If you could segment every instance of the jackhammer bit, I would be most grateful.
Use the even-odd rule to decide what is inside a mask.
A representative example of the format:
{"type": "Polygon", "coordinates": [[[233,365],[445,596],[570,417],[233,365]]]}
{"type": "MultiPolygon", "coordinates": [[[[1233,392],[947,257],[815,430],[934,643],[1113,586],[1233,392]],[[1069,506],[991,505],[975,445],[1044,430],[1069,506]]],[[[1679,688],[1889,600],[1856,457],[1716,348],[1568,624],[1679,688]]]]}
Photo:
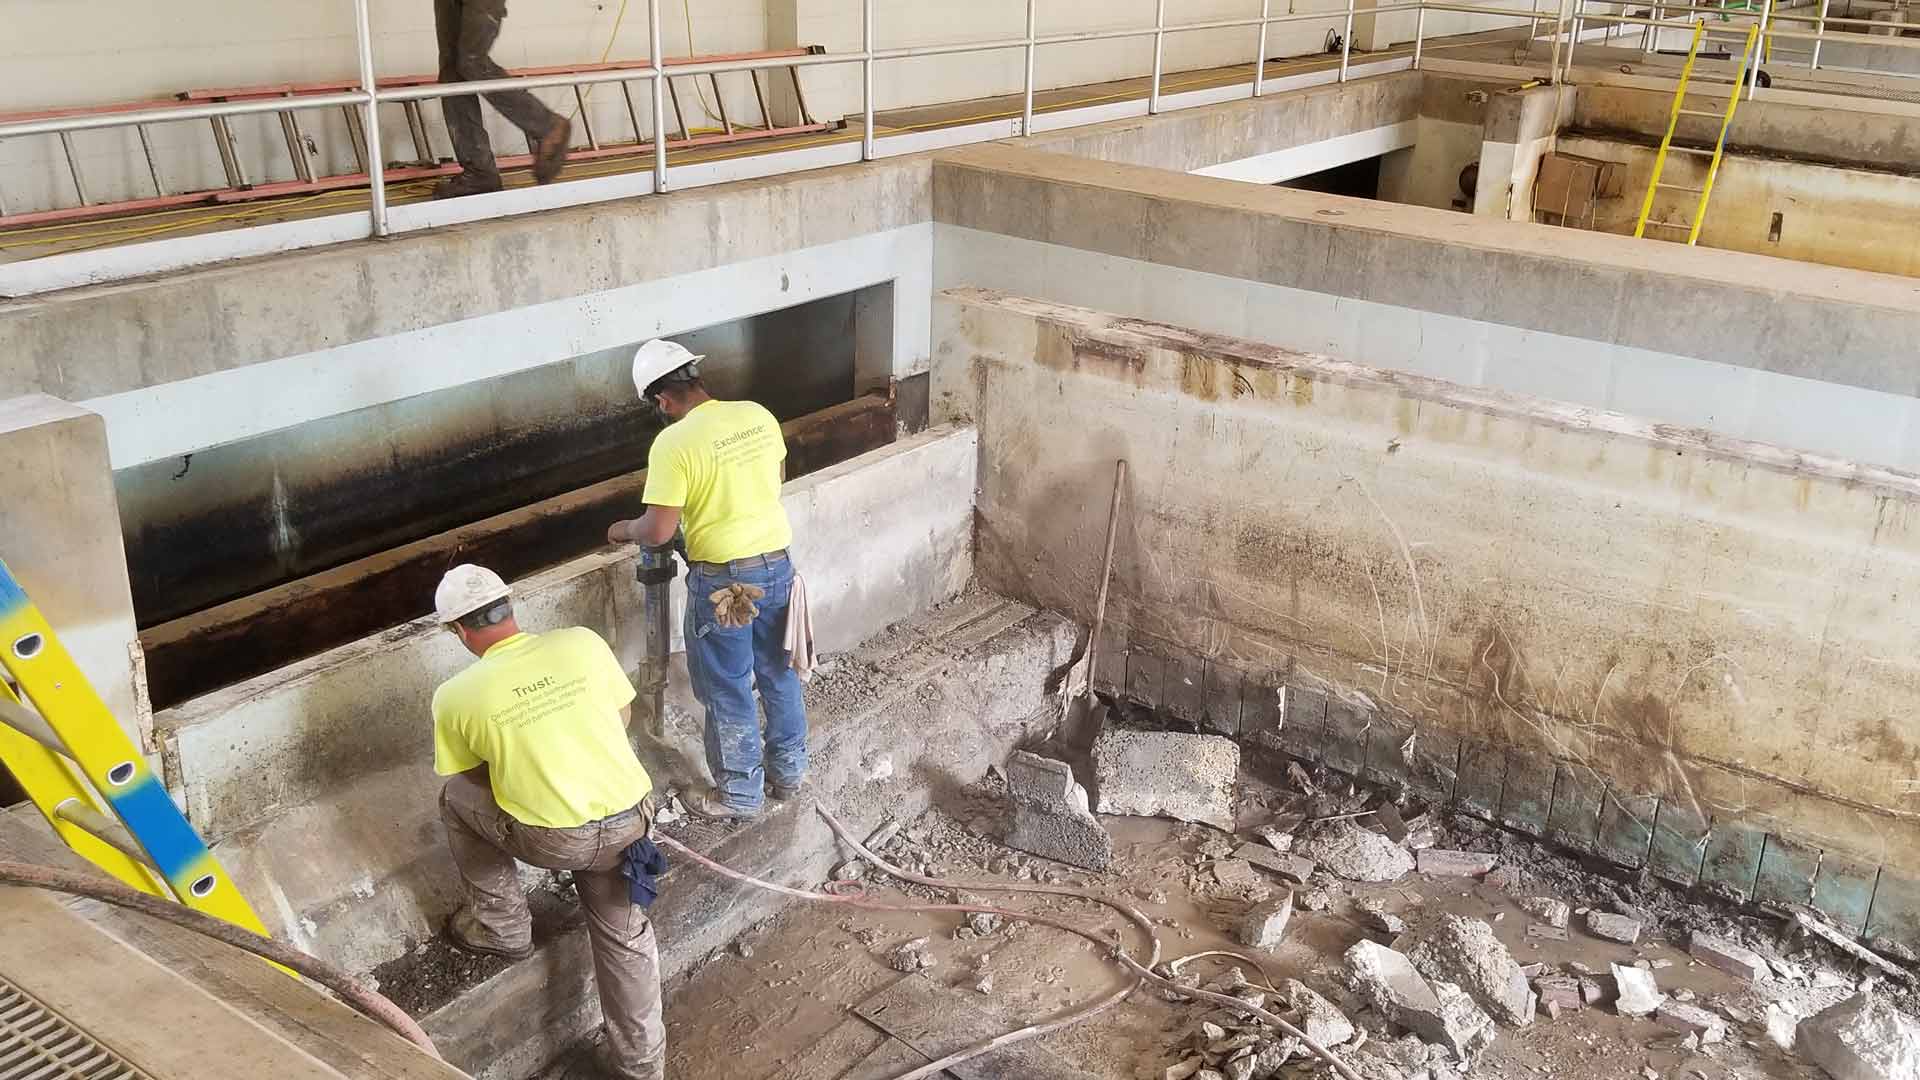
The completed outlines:
{"type": "Polygon", "coordinates": [[[665,736],[665,694],[668,682],[671,624],[669,587],[679,572],[673,557],[677,553],[683,563],[688,561],[683,535],[677,532],[668,543],[656,546],[642,546],[636,564],[636,579],[642,588],[643,610],[643,650],[638,691],[650,712],[646,722],[647,731],[656,739],[665,736]]]}

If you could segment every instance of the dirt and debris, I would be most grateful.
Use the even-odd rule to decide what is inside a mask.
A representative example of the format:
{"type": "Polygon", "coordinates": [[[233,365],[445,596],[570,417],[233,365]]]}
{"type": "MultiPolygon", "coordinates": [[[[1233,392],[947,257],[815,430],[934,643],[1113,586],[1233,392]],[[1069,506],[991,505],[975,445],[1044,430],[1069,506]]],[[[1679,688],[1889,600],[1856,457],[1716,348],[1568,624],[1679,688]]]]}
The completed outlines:
{"type": "Polygon", "coordinates": [[[1353,882],[1374,883],[1395,881],[1414,871],[1414,858],[1412,854],[1383,835],[1358,825],[1352,818],[1338,818],[1315,824],[1295,846],[1298,853],[1317,862],[1322,869],[1337,877],[1353,882]]]}
{"type": "MultiPolygon", "coordinates": [[[[471,953],[453,945],[442,933],[413,943],[408,952],[373,969],[369,982],[410,1016],[424,1017],[465,992],[511,967],[515,962],[503,957],[471,953]]],[[[533,940],[538,952],[579,918],[578,898],[568,876],[543,876],[536,887],[528,891],[528,903],[534,919],[533,940]]]]}

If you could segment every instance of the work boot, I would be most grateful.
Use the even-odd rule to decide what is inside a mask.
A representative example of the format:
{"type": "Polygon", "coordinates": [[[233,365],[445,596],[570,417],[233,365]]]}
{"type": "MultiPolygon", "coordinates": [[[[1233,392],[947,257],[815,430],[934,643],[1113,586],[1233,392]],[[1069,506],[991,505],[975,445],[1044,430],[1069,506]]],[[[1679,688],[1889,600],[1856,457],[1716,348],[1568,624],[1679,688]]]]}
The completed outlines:
{"type": "Polygon", "coordinates": [[[503,184],[499,176],[482,176],[469,172],[464,172],[439,183],[433,190],[432,197],[436,200],[447,199],[502,191],[503,184]]]}
{"type": "Polygon", "coordinates": [[[716,789],[710,787],[683,794],[680,800],[689,813],[697,817],[713,821],[738,821],[751,819],[758,814],[757,810],[739,810],[730,805],[722,794],[716,789]]]}
{"type": "Polygon", "coordinates": [[[804,793],[807,781],[804,777],[789,783],[769,780],[768,791],[772,798],[781,801],[792,801],[801,797],[804,793]]]}
{"type": "Polygon", "coordinates": [[[556,179],[564,166],[570,143],[571,123],[566,117],[557,117],[555,122],[537,144],[533,173],[536,184],[547,184],[556,179]]]}
{"type": "Polygon", "coordinates": [[[457,947],[468,952],[504,957],[513,960],[524,959],[532,954],[533,946],[531,942],[518,947],[510,947],[493,940],[493,935],[468,908],[463,907],[450,915],[445,928],[446,937],[457,947]]]}

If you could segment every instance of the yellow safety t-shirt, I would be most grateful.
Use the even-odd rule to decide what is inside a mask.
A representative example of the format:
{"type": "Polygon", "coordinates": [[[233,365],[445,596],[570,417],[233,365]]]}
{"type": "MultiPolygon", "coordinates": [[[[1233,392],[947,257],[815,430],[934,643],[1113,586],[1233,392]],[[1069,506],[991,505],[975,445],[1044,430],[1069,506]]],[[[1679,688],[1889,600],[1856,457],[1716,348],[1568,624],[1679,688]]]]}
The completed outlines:
{"type": "Polygon", "coordinates": [[[680,508],[690,559],[717,564],[780,550],[791,545],[791,528],[780,500],[781,466],[787,452],[777,419],[755,402],[708,400],[658,434],[651,447],[643,501],[650,505],[680,508]]]}
{"type": "Polygon", "coordinates": [[[496,643],[477,661],[439,686],[433,698],[436,773],[449,776],[487,764],[494,800],[507,814],[527,825],[558,829],[579,826],[632,808],[652,790],[651,780],[632,749],[620,712],[637,694],[605,641],[591,629],[574,627],[538,634],[520,633],[496,643]]]}

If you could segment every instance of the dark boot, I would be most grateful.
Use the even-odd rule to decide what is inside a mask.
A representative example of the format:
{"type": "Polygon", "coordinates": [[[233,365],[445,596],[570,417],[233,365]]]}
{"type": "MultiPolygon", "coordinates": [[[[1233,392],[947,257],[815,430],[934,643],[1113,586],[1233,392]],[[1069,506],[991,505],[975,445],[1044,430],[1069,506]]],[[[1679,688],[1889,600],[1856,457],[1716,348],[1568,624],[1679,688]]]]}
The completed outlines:
{"type": "Polygon", "coordinates": [[[554,122],[538,143],[533,170],[534,180],[539,184],[547,184],[556,179],[564,166],[570,143],[571,123],[566,117],[556,117],[554,122]]]}
{"type": "Polygon", "coordinates": [[[498,176],[485,177],[471,172],[464,172],[439,183],[434,189],[432,197],[437,200],[502,191],[503,184],[498,176]]]}

